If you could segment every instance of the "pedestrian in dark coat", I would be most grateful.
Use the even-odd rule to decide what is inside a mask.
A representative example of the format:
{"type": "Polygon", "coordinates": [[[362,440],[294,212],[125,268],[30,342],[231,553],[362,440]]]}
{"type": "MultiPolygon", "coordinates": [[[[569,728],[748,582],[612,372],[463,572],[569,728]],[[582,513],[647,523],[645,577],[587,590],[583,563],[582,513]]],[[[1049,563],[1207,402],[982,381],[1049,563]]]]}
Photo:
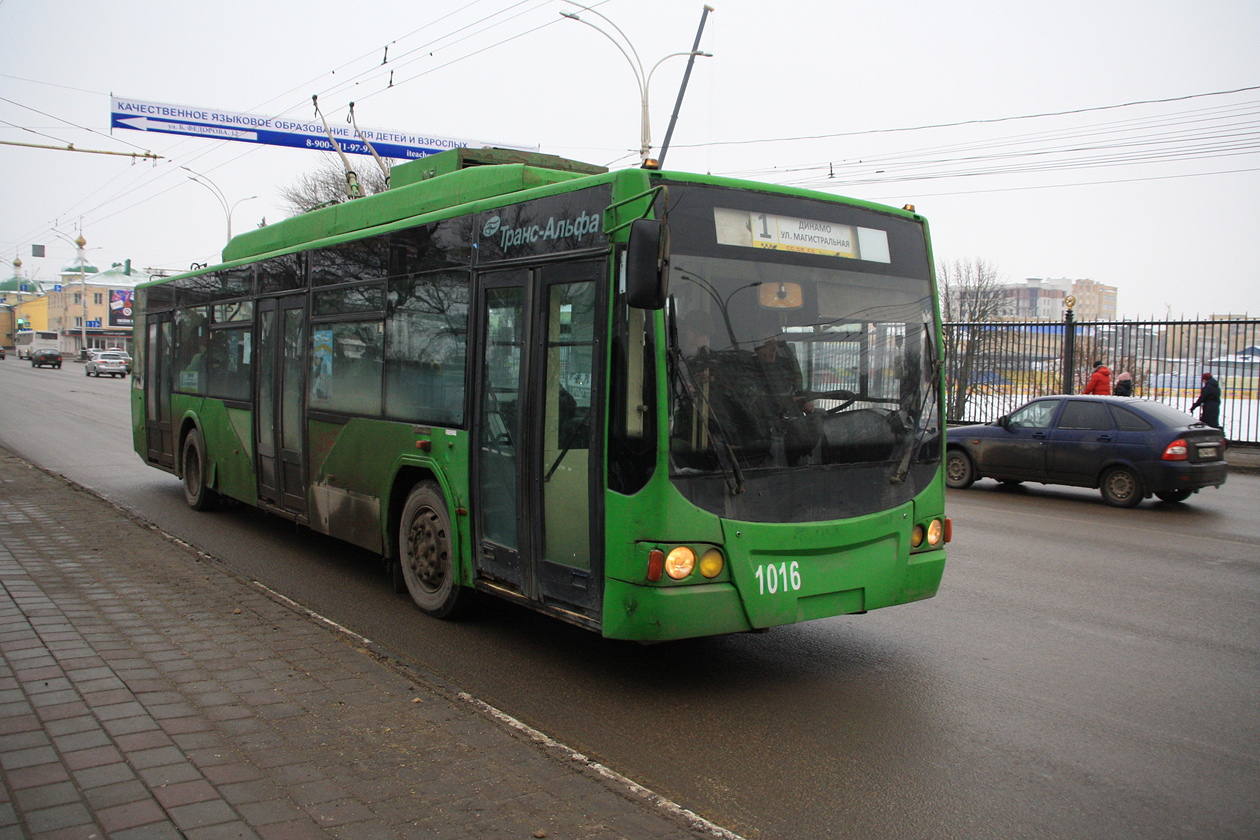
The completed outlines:
{"type": "Polygon", "coordinates": [[[1221,392],[1218,382],[1212,375],[1210,371],[1204,371],[1202,375],[1202,384],[1199,397],[1190,407],[1191,413],[1196,407],[1201,407],[1200,420],[1207,425],[1221,430],[1222,426],[1219,421],[1219,413],[1221,398],[1221,392]]]}
{"type": "Polygon", "coordinates": [[[1133,390],[1133,382],[1131,374],[1126,371],[1119,374],[1113,387],[1112,395],[1126,397],[1132,396],[1133,390]]]}
{"type": "Polygon", "coordinates": [[[1088,394],[1111,395],[1111,370],[1105,366],[1101,360],[1094,363],[1094,370],[1082,394],[1088,394]]]}

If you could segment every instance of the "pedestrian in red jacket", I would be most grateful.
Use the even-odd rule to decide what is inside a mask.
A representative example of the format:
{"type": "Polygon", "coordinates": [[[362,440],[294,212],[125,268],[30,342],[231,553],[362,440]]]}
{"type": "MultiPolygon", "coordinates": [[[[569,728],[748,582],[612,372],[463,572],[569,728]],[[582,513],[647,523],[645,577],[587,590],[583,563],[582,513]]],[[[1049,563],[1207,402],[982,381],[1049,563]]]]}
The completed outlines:
{"type": "Polygon", "coordinates": [[[1111,395],[1111,372],[1109,368],[1104,365],[1102,361],[1096,361],[1094,364],[1094,370],[1083,392],[1085,394],[1111,395]]]}

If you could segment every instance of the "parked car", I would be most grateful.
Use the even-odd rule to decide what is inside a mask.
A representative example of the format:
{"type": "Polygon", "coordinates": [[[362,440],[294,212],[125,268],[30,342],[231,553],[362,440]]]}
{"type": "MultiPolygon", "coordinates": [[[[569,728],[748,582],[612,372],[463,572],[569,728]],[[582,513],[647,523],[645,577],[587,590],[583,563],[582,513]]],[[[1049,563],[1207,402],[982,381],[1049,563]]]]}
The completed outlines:
{"type": "Polygon", "coordinates": [[[4,360],[6,357],[5,352],[5,348],[2,346],[0,346],[0,360],[4,360]]]}
{"type": "Polygon", "coordinates": [[[60,352],[56,350],[47,349],[35,350],[31,356],[31,363],[33,367],[51,366],[60,369],[62,365],[62,357],[60,352]]]}
{"type": "Polygon", "coordinates": [[[129,360],[124,358],[122,354],[115,352],[103,351],[90,355],[85,367],[85,375],[98,377],[106,373],[112,377],[126,376],[129,372],[130,365],[129,360]]]}
{"type": "Polygon", "coordinates": [[[1180,502],[1201,489],[1225,484],[1228,470],[1223,432],[1165,404],[1141,399],[1100,396],[1062,395],[1038,398],[990,424],[956,427],[948,430],[945,469],[948,487],[964,489],[983,476],[1007,483],[1034,482],[1098,488],[1108,505],[1131,508],[1152,495],[1166,502],[1180,502]]]}

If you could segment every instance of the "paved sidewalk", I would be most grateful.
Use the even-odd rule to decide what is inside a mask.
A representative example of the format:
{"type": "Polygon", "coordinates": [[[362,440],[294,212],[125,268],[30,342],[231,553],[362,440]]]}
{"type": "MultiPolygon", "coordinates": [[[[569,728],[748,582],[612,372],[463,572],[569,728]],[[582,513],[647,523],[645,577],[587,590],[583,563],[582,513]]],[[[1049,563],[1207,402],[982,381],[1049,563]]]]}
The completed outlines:
{"type": "Polygon", "coordinates": [[[348,635],[334,631],[92,495],[0,452],[0,838],[191,838],[543,838],[693,838],[714,836],[708,826],[566,753],[502,722],[447,687],[397,666],[348,635]]]}

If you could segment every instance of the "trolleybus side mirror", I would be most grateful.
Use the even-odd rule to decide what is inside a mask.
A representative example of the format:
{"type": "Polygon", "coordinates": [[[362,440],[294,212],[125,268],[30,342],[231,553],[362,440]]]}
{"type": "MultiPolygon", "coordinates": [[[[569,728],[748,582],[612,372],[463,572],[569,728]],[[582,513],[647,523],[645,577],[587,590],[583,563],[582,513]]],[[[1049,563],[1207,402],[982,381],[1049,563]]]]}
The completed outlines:
{"type": "Polygon", "coordinates": [[[670,241],[668,225],[657,219],[637,219],[631,225],[627,247],[625,286],[628,306],[654,311],[663,308],[668,295],[669,277],[670,241]]]}

